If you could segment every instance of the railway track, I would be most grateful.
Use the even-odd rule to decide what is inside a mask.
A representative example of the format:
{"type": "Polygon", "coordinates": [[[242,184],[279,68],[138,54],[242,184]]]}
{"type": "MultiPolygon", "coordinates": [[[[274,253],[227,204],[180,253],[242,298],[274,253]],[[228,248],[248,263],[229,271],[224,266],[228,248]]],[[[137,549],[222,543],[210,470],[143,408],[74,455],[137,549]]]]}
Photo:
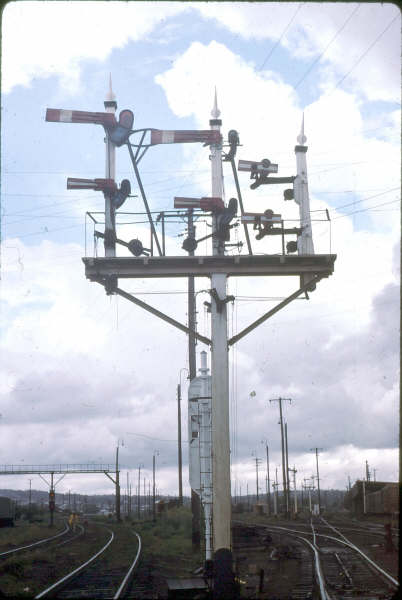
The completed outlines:
{"type": "MultiPolygon", "coordinates": [[[[241,542],[234,549],[237,560],[246,554],[249,570],[248,574],[245,565],[239,569],[239,578],[245,585],[242,597],[268,599],[290,598],[300,600],[305,600],[319,598],[323,600],[346,600],[350,598],[360,598],[364,600],[384,600],[394,598],[399,585],[397,579],[386,571],[341,532],[326,521],[322,520],[314,523],[284,523],[283,526],[262,524],[247,527],[240,537],[249,537],[248,545],[241,542]],[[252,565],[258,561],[259,580],[252,565]],[[265,582],[261,589],[261,574],[264,570],[265,582]],[[275,568],[271,562],[276,559],[280,564],[275,568]],[[288,547],[287,556],[283,554],[283,547],[288,547]],[[265,540],[258,550],[258,540],[265,540]],[[267,532],[271,537],[271,542],[267,544],[267,532]],[[251,539],[255,540],[254,547],[250,548],[251,539]],[[289,556],[293,557],[293,565],[290,565],[289,556]],[[288,579],[285,586],[283,579],[288,579]]],[[[359,529],[352,528],[353,535],[361,536],[368,533],[359,529]]],[[[368,532],[378,539],[379,531],[368,532]]]]}
{"type": "Polygon", "coordinates": [[[134,598],[139,600],[155,598],[152,582],[152,574],[149,568],[145,567],[139,568],[138,564],[141,552],[141,537],[135,532],[129,532],[133,539],[137,538],[137,548],[128,565],[125,558],[119,562],[119,557],[122,550],[120,537],[123,537],[120,531],[117,535],[110,528],[104,528],[108,534],[107,542],[84,562],[48,586],[35,596],[36,599],[45,598],[90,598],[103,599],[134,598]]]}
{"type": "Polygon", "coordinates": [[[61,542],[55,543],[55,541],[63,537],[72,532],[68,525],[65,523],[65,528],[60,532],[52,536],[47,537],[36,541],[29,544],[25,544],[19,547],[9,549],[5,551],[0,552],[0,558],[9,558],[10,556],[23,551],[36,549],[39,545],[40,546],[44,544],[53,545],[57,546],[71,541],[83,533],[84,529],[80,525],[80,533],[69,537],[65,540],[61,542]]]}

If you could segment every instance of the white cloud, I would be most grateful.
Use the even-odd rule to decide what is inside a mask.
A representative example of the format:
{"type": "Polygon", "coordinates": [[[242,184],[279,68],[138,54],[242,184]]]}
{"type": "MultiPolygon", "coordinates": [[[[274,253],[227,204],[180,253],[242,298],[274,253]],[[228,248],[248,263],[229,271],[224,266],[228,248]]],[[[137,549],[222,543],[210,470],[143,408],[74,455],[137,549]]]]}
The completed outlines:
{"type": "Polygon", "coordinates": [[[2,30],[2,90],[7,93],[16,85],[30,85],[33,79],[58,75],[65,91],[76,92],[79,87],[82,62],[89,59],[103,62],[114,48],[121,48],[130,40],[134,41],[145,38],[158,24],[162,24],[166,18],[186,9],[176,3],[122,2],[86,2],[82,3],[66,2],[28,2],[9,2],[3,11],[2,30]]]}
{"type": "MultiPolygon", "coordinates": [[[[347,18],[356,9],[356,5],[329,3],[324,4],[304,3],[298,11],[299,6],[292,3],[265,3],[251,4],[239,2],[235,3],[217,3],[199,4],[198,9],[204,16],[216,19],[220,25],[247,39],[268,39],[266,52],[254,65],[261,68],[278,40],[296,58],[304,58],[307,62],[305,68],[295,75],[295,86],[316,57],[328,47],[316,69],[325,80],[330,79],[334,85],[361,58],[393,18],[397,17],[390,29],[381,37],[363,61],[352,70],[347,82],[358,92],[363,92],[369,100],[398,101],[400,90],[400,18],[397,7],[390,3],[361,4],[351,20],[343,27],[347,18]]],[[[266,63],[266,69],[275,64],[275,53],[266,63]]],[[[311,80],[310,75],[306,79],[307,86],[311,80]]]]}

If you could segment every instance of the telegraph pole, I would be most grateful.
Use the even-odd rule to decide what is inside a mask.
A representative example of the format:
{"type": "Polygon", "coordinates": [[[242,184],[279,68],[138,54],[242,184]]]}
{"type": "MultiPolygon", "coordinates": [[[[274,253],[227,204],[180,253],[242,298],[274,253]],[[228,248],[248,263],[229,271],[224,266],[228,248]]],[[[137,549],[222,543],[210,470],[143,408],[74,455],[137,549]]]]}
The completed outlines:
{"type": "Polygon", "coordinates": [[[180,382],[177,386],[177,391],[178,413],[178,465],[179,487],[179,505],[182,506],[183,502],[182,474],[182,451],[181,428],[181,385],[180,382]]]}
{"type": "Polygon", "coordinates": [[[141,465],[142,467],[141,463],[138,467],[138,487],[137,506],[137,517],[139,521],[140,519],[140,501],[141,483],[140,475],[141,471],[141,465]]]}
{"type": "Polygon", "coordinates": [[[287,495],[287,501],[286,505],[289,512],[290,510],[290,485],[289,476],[288,455],[288,442],[287,429],[287,425],[286,421],[284,426],[285,440],[285,451],[286,473],[287,495]]]}
{"type": "Polygon", "coordinates": [[[294,465],[293,469],[289,469],[289,471],[293,473],[293,477],[294,493],[294,514],[297,515],[297,499],[296,480],[296,475],[297,471],[294,465]]]}
{"type": "Polygon", "coordinates": [[[155,509],[155,452],[153,455],[153,493],[152,510],[153,520],[155,523],[156,518],[155,509]]]}
{"type": "MultiPolygon", "coordinates": [[[[230,467],[229,414],[228,348],[227,329],[226,287],[227,273],[211,273],[211,326],[212,354],[212,427],[213,494],[213,546],[215,554],[220,549],[231,549],[231,500],[230,467]]],[[[211,147],[211,163],[212,197],[223,198],[222,151],[221,143],[213,143],[211,147]]],[[[217,217],[213,216],[213,256],[224,255],[224,244],[217,238],[217,217]]],[[[220,114],[217,104],[216,90],[215,99],[210,122],[211,129],[219,132],[222,122],[219,118],[220,114]]]]}
{"type": "Polygon", "coordinates": [[[32,479],[29,479],[29,509],[31,506],[31,492],[32,490],[31,485],[32,479]]]}
{"type": "Polygon", "coordinates": [[[115,501],[116,519],[119,523],[121,519],[120,510],[120,492],[119,469],[119,458],[118,460],[119,452],[119,440],[117,445],[116,452],[116,469],[115,492],[115,501]]]}
{"type": "Polygon", "coordinates": [[[281,427],[281,438],[282,460],[282,467],[283,485],[283,489],[285,502],[285,506],[286,518],[288,518],[289,514],[289,510],[287,492],[287,483],[286,468],[285,453],[284,436],[284,432],[282,412],[282,401],[289,401],[291,404],[291,399],[287,398],[278,398],[276,399],[270,399],[269,402],[278,401],[279,405],[280,417],[279,423],[281,427]]]}
{"type": "Polygon", "coordinates": [[[267,501],[268,513],[270,516],[271,512],[271,506],[270,485],[270,479],[269,458],[269,447],[267,442],[266,445],[266,453],[267,473],[267,501]]]}
{"type": "Polygon", "coordinates": [[[257,505],[259,501],[259,474],[258,470],[259,464],[261,461],[262,460],[256,457],[254,460],[255,460],[256,468],[256,501],[257,505]]]}
{"type": "Polygon", "coordinates": [[[320,483],[319,472],[318,459],[319,451],[320,451],[324,450],[321,448],[314,448],[310,451],[315,451],[316,457],[316,477],[317,481],[318,501],[318,513],[320,516],[321,512],[320,489],[320,483]]]}

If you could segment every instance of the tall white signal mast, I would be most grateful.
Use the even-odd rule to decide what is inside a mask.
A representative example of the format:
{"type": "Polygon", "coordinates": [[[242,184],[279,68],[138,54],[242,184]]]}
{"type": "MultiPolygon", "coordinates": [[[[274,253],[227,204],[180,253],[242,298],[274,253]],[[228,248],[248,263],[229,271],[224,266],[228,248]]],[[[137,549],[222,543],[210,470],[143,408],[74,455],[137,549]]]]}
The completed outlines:
{"type": "MultiPolygon", "coordinates": [[[[227,315],[226,300],[227,277],[226,273],[212,273],[211,280],[212,295],[211,302],[212,382],[212,444],[213,502],[213,547],[215,552],[222,548],[231,548],[231,496],[230,473],[229,396],[228,363],[227,315]]],[[[211,163],[212,197],[223,198],[222,145],[218,143],[211,145],[211,163]]],[[[222,122],[219,118],[220,114],[217,104],[217,95],[215,90],[214,106],[211,115],[210,126],[212,130],[220,131],[222,122]]],[[[214,235],[213,240],[213,256],[224,255],[224,244],[214,235]]],[[[217,217],[213,218],[213,230],[217,229],[217,217]]]]}

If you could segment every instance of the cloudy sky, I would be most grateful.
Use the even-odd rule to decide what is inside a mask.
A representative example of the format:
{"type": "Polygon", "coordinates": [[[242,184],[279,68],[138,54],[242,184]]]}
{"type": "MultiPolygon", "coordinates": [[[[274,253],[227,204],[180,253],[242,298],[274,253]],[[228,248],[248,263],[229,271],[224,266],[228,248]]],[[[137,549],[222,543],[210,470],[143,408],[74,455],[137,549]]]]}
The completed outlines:
{"type": "MultiPolygon", "coordinates": [[[[290,465],[296,465],[298,485],[315,471],[313,448],[320,447],[321,487],[345,489],[348,477],[363,478],[366,459],[378,480],[396,481],[398,468],[400,159],[400,13],[395,5],[386,3],[108,2],[11,2],[4,8],[2,26],[1,228],[2,232],[1,283],[2,331],[0,446],[1,464],[112,463],[118,443],[124,472],[130,469],[134,487],[135,470],[140,464],[149,479],[153,453],[157,453],[157,487],[164,493],[177,494],[177,428],[176,387],[180,379],[186,397],[187,336],[121,298],[106,296],[102,287],[86,280],[81,258],[94,253],[92,229],[85,221],[85,211],[103,211],[102,193],[66,190],[66,177],[102,177],[104,173],[104,134],[101,126],[46,123],[45,108],[102,111],[110,72],[119,110],[129,108],[135,113],[134,128],[207,129],[216,85],[224,133],[236,128],[241,142],[237,158],[256,161],[266,157],[279,164],[279,176],[295,175],[294,147],[304,111],[315,252],[337,254],[334,276],[320,282],[309,301],[296,300],[242,340],[230,351],[232,481],[255,492],[254,457],[265,458],[265,439],[270,444],[271,474],[280,463],[278,405],[268,400],[282,396],[293,400],[283,408],[288,425],[290,465]]],[[[210,196],[209,148],[190,144],[152,147],[141,163],[141,174],[152,210],[172,209],[174,196],[210,196]]],[[[237,297],[228,310],[231,336],[297,288],[296,278],[230,279],[229,292],[237,297]]],[[[181,321],[187,321],[185,280],[126,280],[122,287],[181,321]]],[[[296,204],[282,201],[282,189],[250,191],[248,174],[239,174],[246,211],[262,211],[270,207],[290,220],[298,217],[296,204]]],[[[87,493],[112,492],[112,486],[105,476],[66,477],[56,489],[87,493]]],[[[139,214],[118,229],[125,241],[138,236],[146,246],[150,236],[139,214]]],[[[208,280],[197,281],[198,330],[208,336],[211,328],[204,305],[208,280]]],[[[167,228],[167,252],[182,255],[184,222],[172,221],[167,228]]],[[[125,147],[117,150],[117,179],[130,178],[134,195],[139,193],[125,147]]],[[[28,488],[28,476],[1,478],[0,488],[28,488]]],[[[278,240],[257,242],[252,238],[255,252],[279,253],[278,240]]],[[[224,167],[226,201],[235,194],[230,168],[224,167]]],[[[135,213],[144,210],[139,198],[130,198],[122,210],[135,213]]],[[[187,493],[186,406],[183,402],[185,489],[187,493]]],[[[209,232],[202,218],[197,223],[197,238],[209,232]]],[[[45,483],[35,477],[33,487],[45,490],[45,483]]],[[[238,227],[231,242],[244,240],[238,227]]],[[[211,252],[206,242],[199,245],[199,253],[211,252]]]]}

